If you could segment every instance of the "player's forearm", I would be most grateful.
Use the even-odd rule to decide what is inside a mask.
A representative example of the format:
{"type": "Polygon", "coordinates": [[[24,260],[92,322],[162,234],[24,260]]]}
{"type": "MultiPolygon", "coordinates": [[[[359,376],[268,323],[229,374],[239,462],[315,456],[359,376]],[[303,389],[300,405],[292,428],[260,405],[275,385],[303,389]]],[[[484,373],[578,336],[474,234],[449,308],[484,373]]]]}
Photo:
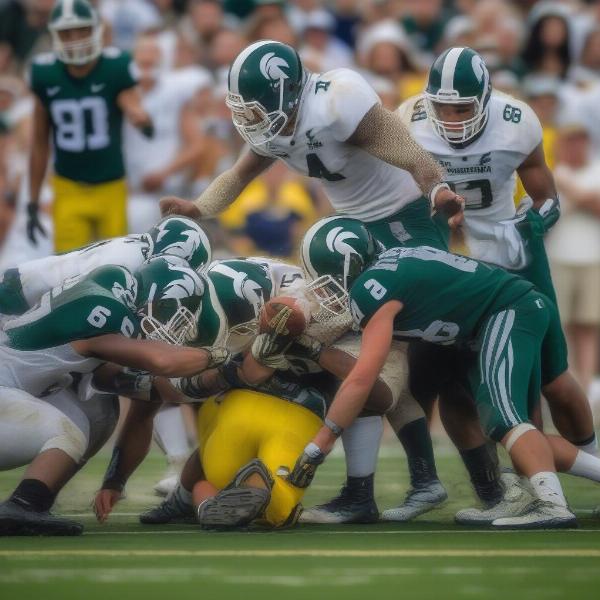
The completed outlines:
{"type": "Polygon", "coordinates": [[[33,145],[30,156],[29,163],[29,181],[30,201],[35,203],[39,202],[41,190],[45,176],[49,157],[49,140],[37,139],[33,145]]]}
{"type": "Polygon", "coordinates": [[[214,179],[210,185],[193,203],[197,207],[201,214],[202,218],[208,218],[215,217],[226,209],[239,195],[247,184],[233,169],[229,169],[214,179]]]}
{"type": "Polygon", "coordinates": [[[126,418],[115,445],[112,457],[103,480],[102,488],[122,490],[130,477],[145,458],[151,445],[153,429],[153,419],[161,404],[151,404],[143,402],[132,401],[126,418]]]}
{"type": "Polygon", "coordinates": [[[412,175],[424,195],[428,195],[435,185],[441,182],[445,176],[442,168],[428,152],[418,144],[398,115],[376,104],[361,122],[349,142],[360,147],[367,152],[392,165],[407,171],[412,175]]]}

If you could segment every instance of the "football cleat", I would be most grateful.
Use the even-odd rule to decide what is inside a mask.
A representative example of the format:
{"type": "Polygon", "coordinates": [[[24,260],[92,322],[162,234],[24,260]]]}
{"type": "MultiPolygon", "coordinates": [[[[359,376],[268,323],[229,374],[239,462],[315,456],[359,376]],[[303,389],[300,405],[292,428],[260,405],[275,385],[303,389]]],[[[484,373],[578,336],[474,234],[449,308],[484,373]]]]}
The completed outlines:
{"type": "Polygon", "coordinates": [[[192,524],[196,522],[193,505],[182,503],[174,493],[154,508],[144,512],[139,515],[139,523],[152,525],[167,524],[171,523],[176,524],[192,524]]]}
{"type": "Polygon", "coordinates": [[[271,494],[270,488],[240,487],[223,488],[216,496],[204,500],[197,508],[197,520],[203,529],[220,529],[244,527],[263,514],[270,500],[271,494]]]}
{"type": "Polygon", "coordinates": [[[420,515],[430,511],[442,504],[448,497],[447,493],[440,481],[436,479],[421,487],[416,488],[412,488],[407,492],[405,500],[400,506],[389,509],[382,512],[381,519],[385,521],[406,522],[420,515]]]}
{"type": "Polygon", "coordinates": [[[513,517],[498,518],[492,522],[492,527],[496,529],[552,529],[577,528],[577,523],[576,516],[566,507],[561,506],[548,502],[540,500],[535,500],[530,505],[528,509],[522,515],[513,517]]]}
{"type": "Polygon", "coordinates": [[[83,531],[83,525],[76,521],[53,515],[48,512],[38,512],[27,508],[15,502],[8,500],[0,504],[0,536],[74,536],[81,535],[83,531]]]}
{"type": "Polygon", "coordinates": [[[490,525],[495,519],[520,516],[527,511],[530,505],[535,499],[530,492],[527,485],[522,481],[520,477],[514,473],[502,473],[501,478],[505,488],[504,494],[501,500],[493,506],[486,509],[473,508],[469,508],[458,511],[455,516],[455,523],[462,525],[478,526],[485,525],[490,525]]]}
{"type": "Polygon", "coordinates": [[[305,510],[301,513],[298,522],[316,524],[367,524],[377,522],[379,518],[379,511],[375,501],[371,494],[365,494],[344,485],[339,495],[328,502],[305,510]]]}

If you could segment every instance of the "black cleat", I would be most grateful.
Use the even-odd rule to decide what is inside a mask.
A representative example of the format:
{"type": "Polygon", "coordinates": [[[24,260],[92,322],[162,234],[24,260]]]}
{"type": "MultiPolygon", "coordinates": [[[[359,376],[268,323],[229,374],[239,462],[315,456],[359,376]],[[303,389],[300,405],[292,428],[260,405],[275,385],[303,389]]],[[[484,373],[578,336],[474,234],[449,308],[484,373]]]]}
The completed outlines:
{"type": "Polygon", "coordinates": [[[183,503],[176,498],[174,493],[157,506],[140,514],[139,519],[140,523],[149,525],[170,524],[192,524],[196,523],[194,508],[192,505],[183,503]]]}
{"type": "Polygon", "coordinates": [[[379,511],[374,498],[370,495],[358,494],[347,486],[344,486],[339,495],[328,502],[303,511],[299,517],[298,522],[301,523],[324,524],[368,524],[377,522],[379,519],[379,511]]]}
{"type": "Polygon", "coordinates": [[[83,524],[66,518],[55,516],[48,512],[38,512],[27,508],[15,502],[8,500],[0,504],[0,536],[77,536],[83,534],[83,524]]]}

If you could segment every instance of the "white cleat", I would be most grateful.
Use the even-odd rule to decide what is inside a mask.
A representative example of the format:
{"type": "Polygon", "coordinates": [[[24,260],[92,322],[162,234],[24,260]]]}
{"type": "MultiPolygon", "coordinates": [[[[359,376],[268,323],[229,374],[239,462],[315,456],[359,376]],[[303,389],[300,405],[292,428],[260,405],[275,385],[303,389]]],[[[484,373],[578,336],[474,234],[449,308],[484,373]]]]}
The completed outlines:
{"type": "Polygon", "coordinates": [[[521,516],[529,507],[535,498],[529,491],[526,480],[522,481],[520,477],[513,473],[503,473],[501,477],[505,488],[504,494],[500,502],[493,506],[487,509],[469,508],[458,511],[455,516],[455,522],[461,525],[476,526],[491,525],[493,521],[500,518],[521,516]]]}
{"type": "Polygon", "coordinates": [[[424,487],[410,489],[407,494],[404,503],[397,507],[385,510],[381,515],[381,520],[399,522],[405,522],[436,508],[444,502],[448,497],[445,489],[439,480],[435,480],[424,487]]]}
{"type": "Polygon", "coordinates": [[[500,518],[492,521],[492,527],[496,529],[554,529],[573,528],[577,527],[577,523],[576,516],[566,507],[560,506],[552,503],[536,500],[530,504],[529,509],[520,516],[500,518]]]}
{"type": "Polygon", "coordinates": [[[175,489],[179,481],[179,474],[170,474],[168,473],[166,477],[159,481],[153,488],[154,492],[159,496],[165,497],[171,494],[175,489]]]}

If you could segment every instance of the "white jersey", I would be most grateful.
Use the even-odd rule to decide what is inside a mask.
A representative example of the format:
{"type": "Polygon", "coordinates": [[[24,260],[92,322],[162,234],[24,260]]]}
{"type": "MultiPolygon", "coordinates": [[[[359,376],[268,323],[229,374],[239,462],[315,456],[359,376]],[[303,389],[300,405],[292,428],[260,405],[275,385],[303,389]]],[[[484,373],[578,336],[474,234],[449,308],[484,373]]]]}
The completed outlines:
{"type": "Polygon", "coordinates": [[[352,135],[363,118],[374,105],[380,102],[379,97],[369,84],[357,73],[348,69],[338,69],[322,74],[311,74],[303,90],[294,136],[278,136],[272,141],[260,146],[252,147],[253,151],[260,155],[281,159],[292,169],[304,175],[319,178],[332,205],[338,213],[369,222],[390,217],[409,203],[421,197],[422,192],[409,172],[390,165],[346,141],[352,135]]]}
{"type": "Polygon", "coordinates": [[[24,297],[30,308],[38,303],[43,295],[61,284],[66,280],[73,277],[84,275],[101,266],[114,264],[122,266],[132,272],[137,271],[148,256],[150,245],[146,236],[142,234],[122,237],[96,243],[62,255],[50,256],[22,263],[17,267],[24,297]]]}
{"type": "Polygon", "coordinates": [[[298,266],[269,258],[261,257],[248,257],[246,260],[260,264],[266,267],[273,285],[271,297],[283,295],[286,289],[296,282],[301,282],[304,278],[304,271],[298,266]]]}
{"type": "Polygon", "coordinates": [[[6,336],[0,333],[0,386],[4,387],[20,389],[38,398],[59,389],[68,387],[72,382],[71,373],[90,373],[104,362],[98,359],[83,357],[74,350],[70,344],[34,351],[24,351],[11,348],[5,344],[6,336]]]}
{"type": "Polygon", "coordinates": [[[489,114],[488,121],[482,133],[476,140],[462,148],[453,148],[436,134],[426,114],[422,95],[414,97],[404,102],[398,110],[417,142],[433,155],[446,171],[445,181],[449,182],[455,191],[465,198],[465,237],[471,255],[475,258],[507,268],[520,268],[522,257],[511,252],[503,236],[504,228],[500,221],[512,218],[515,213],[514,197],[516,181],[516,170],[542,141],[542,128],[536,115],[526,103],[493,90],[489,102],[489,114]]]}

